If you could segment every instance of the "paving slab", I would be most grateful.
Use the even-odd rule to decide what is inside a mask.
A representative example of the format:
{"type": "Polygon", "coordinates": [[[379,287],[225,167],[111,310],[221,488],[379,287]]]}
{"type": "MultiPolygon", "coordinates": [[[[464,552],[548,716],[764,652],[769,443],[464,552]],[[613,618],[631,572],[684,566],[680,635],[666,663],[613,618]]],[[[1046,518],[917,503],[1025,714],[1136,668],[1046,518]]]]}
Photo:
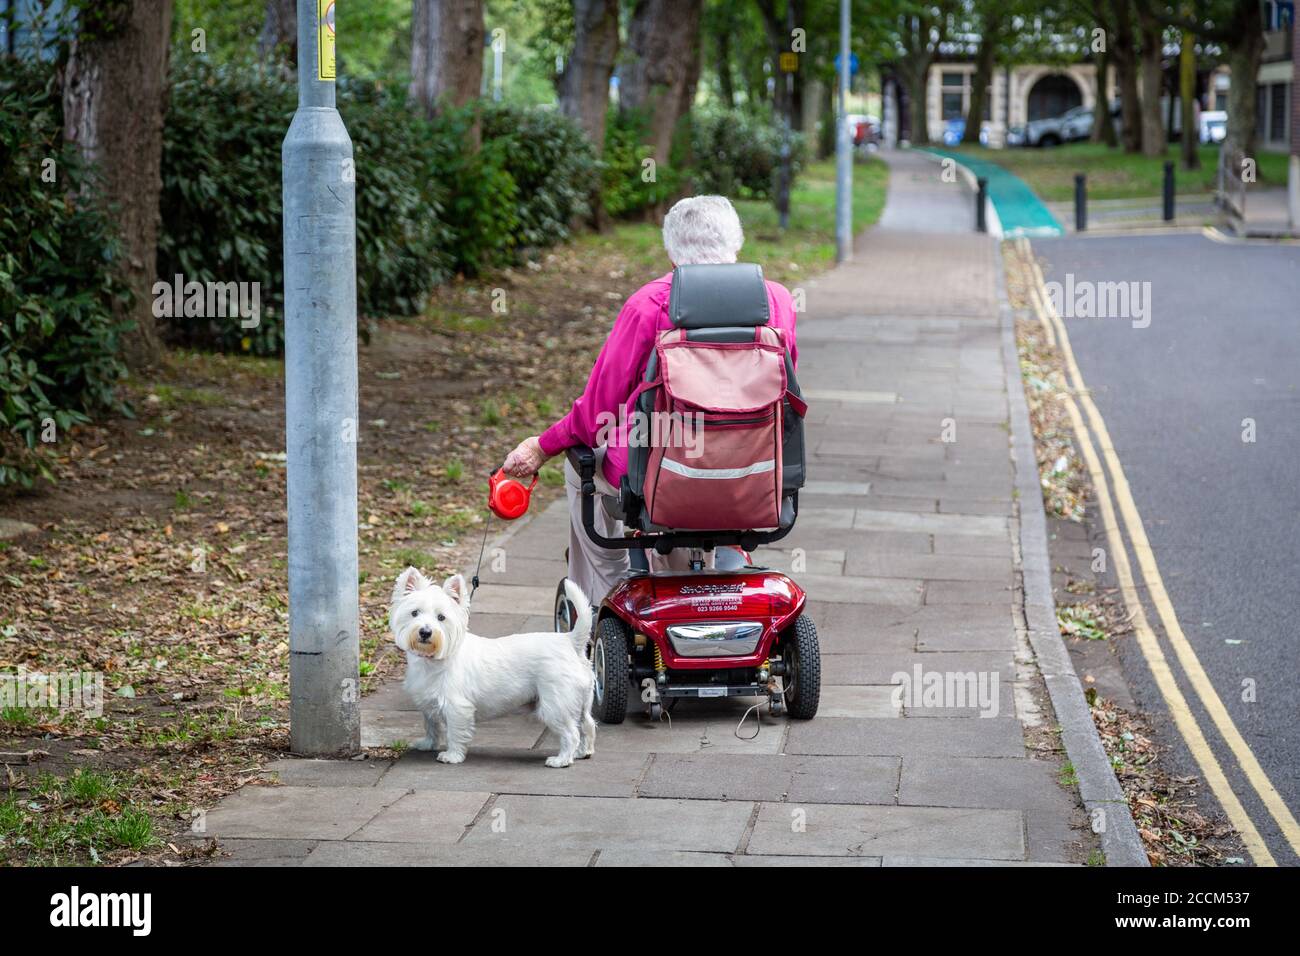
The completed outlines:
{"type": "Polygon", "coordinates": [[[1007,532],[1007,520],[999,516],[934,514],[926,513],[877,511],[865,509],[857,509],[854,514],[853,529],[865,531],[915,532],[950,535],[972,535],[1005,539],[1007,532]]]}
{"type": "Polygon", "coordinates": [[[545,767],[544,758],[550,753],[542,749],[518,749],[489,747],[473,748],[464,763],[455,766],[439,763],[431,752],[408,752],[395,762],[383,779],[384,786],[424,789],[479,791],[544,795],[632,797],[648,762],[648,756],[642,753],[607,750],[602,746],[605,727],[597,731],[596,754],[567,768],[545,767]]]}
{"type": "Polygon", "coordinates": [[[791,724],[784,752],[792,754],[853,755],[949,755],[999,757],[1018,757],[1025,753],[1021,725],[1013,716],[982,719],[955,718],[899,719],[877,718],[828,718],[791,724]]]}
{"type": "Polygon", "coordinates": [[[1033,867],[1067,866],[1072,864],[1018,860],[962,859],[957,858],[925,857],[898,855],[884,856],[880,865],[884,867],[942,867],[946,868],[1033,867]]]}
{"type": "Polygon", "coordinates": [[[1009,606],[1012,602],[1011,584],[1006,582],[984,582],[941,580],[926,580],[925,585],[925,605],[987,605],[1001,608],[1009,606]]]}
{"type": "Polygon", "coordinates": [[[893,718],[902,716],[902,710],[895,699],[897,695],[893,686],[849,685],[822,684],[817,716],[824,718],[844,717],[857,718],[893,718]]]}
{"type": "MultiPolygon", "coordinates": [[[[999,677],[995,694],[993,690],[991,672],[986,678],[976,672],[974,684],[970,683],[970,672],[960,673],[964,701],[955,701],[950,705],[941,705],[925,699],[924,695],[910,703],[904,702],[901,716],[909,718],[931,719],[948,717],[986,719],[993,717],[1008,717],[1017,715],[1014,698],[1015,686],[1012,681],[1004,681],[999,677]],[[978,682],[982,679],[986,682],[982,689],[978,682]]],[[[953,675],[953,681],[957,680],[959,675],[953,675]]],[[[958,689],[954,682],[954,693],[958,689]]]]}
{"type": "MultiPolygon", "coordinates": [[[[640,713],[630,714],[622,725],[599,725],[597,736],[598,753],[716,753],[776,754],[781,752],[786,720],[766,717],[767,702],[758,698],[731,698],[727,700],[683,701],[662,721],[651,721],[640,713]],[[746,708],[761,703],[762,725],[756,737],[744,740],[736,735],[736,728],[746,708]]],[[[747,737],[755,732],[755,717],[751,714],[740,732],[747,737]]],[[[537,747],[542,752],[555,745],[549,731],[537,747]]]]}
{"type": "Polygon", "coordinates": [[[309,854],[319,844],[317,840],[224,838],[220,840],[221,855],[211,860],[208,865],[219,867],[278,867],[301,866],[309,854]]]}
{"type": "Polygon", "coordinates": [[[901,656],[895,653],[832,654],[822,658],[823,680],[840,684],[888,685],[902,682],[894,676],[901,673],[913,677],[917,666],[921,666],[923,674],[932,672],[969,674],[997,673],[1000,684],[1013,682],[1016,678],[1016,666],[1011,654],[992,651],[952,652],[918,653],[901,656]]]}
{"type": "Polygon", "coordinates": [[[915,648],[922,652],[965,651],[1001,651],[1011,654],[1016,648],[1017,642],[1013,624],[1009,621],[1001,626],[966,625],[919,624],[915,648]]]}
{"type": "Polygon", "coordinates": [[[534,851],[552,847],[568,849],[644,849],[650,844],[661,850],[687,850],[725,853],[736,851],[747,828],[753,805],[746,801],[590,798],[506,795],[496,798],[490,813],[481,818],[464,838],[466,846],[525,847],[534,851]]]}
{"type": "Polygon", "coordinates": [[[312,840],[342,840],[353,834],[384,809],[406,795],[407,790],[381,787],[245,786],[207,812],[205,822],[207,835],[220,838],[266,838],[312,840]]]}
{"type": "Polygon", "coordinates": [[[267,765],[261,774],[269,783],[301,787],[375,787],[392,766],[394,761],[385,759],[343,760],[292,758],[282,758],[267,765]]]}
{"type": "Polygon", "coordinates": [[[366,842],[426,843],[457,843],[492,796],[489,792],[420,790],[406,794],[382,810],[349,838],[366,842]]]}
{"type": "Polygon", "coordinates": [[[751,853],[770,853],[809,856],[881,856],[906,853],[920,856],[1020,860],[1025,857],[1022,815],[1018,811],[881,806],[805,805],[763,803],[760,808],[747,849],[751,853]]]}
{"type": "Polygon", "coordinates": [[[924,755],[903,756],[898,801],[902,805],[1063,810],[1067,813],[1074,805],[1073,796],[1059,783],[1060,767],[1059,762],[1020,757],[1010,758],[984,758],[924,755]]]}
{"type": "Polygon", "coordinates": [[[930,554],[886,554],[868,550],[850,553],[846,557],[845,574],[867,577],[894,577],[934,581],[941,580],[996,583],[1011,586],[1013,571],[1012,556],[1009,550],[998,561],[988,556],[969,556],[930,554]]]}
{"type": "Polygon", "coordinates": [[[663,852],[652,849],[644,850],[615,850],[600,851],[595,858],[595,867],[729,867],[733,868],[768,867],[878,867],[881,859],[874,857],[842,858],[824,857],[817,858],[773,855],[760,856],[740,854],[704,853],[679,851],[663,852]]]}
{"type": "Polygon", "coordinates": [[[722,754],[665,755],[657,754],[639,790],[640,796],[699,799],[720,798],[747,801],[874,804],[895,804],[900,758],[847,756],[841,757],[780,755],[772,756],[722,754]]]}
{"type": "Polygon", "coordinates": [[[474,613],[491,613],[544,615],[549,622],[554,609],[557,580],[547,585],[497,584],[489,588],[482,588],[474,597],[472,608],[474,613]]]}
{"type": "Polygon", "coordinates": [[[304,861],[305,866],[349,867],[376,866],[411,867],[436,866],[461,867],[484,866],[519,866],[532,867],[555,866],[581,867],[591,865],[593,851],[553,845],[535,848],[517,845],[499,845],[338,841],[320,842],[304,861]]]}
{"type": "Polygon", "coordinates": [[[918,579],[855,577],[840,575],[801,574],[798,578],[800,585],[807,591],[816,594],[819,601],[832,603],[918,605],[922,603],[922,582],[918,579]]]}
{"type": "Polygon", "coordinates": [[[1011,544],[1008,537],[1001,536],[985,537],[965,535],[952,535],[937,533],[932,537],[933,553],[943,555],[965,555],[999,557],[1008,556],[1012,553],[1011,544]]]}

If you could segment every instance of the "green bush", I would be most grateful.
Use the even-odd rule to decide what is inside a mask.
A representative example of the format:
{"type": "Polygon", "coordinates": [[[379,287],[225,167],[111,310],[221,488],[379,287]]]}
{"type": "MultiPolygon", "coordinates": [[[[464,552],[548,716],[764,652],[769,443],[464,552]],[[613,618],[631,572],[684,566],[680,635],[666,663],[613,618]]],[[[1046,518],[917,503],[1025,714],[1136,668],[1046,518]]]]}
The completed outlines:
{"type": "MultiPolygon", "coordinates": [[[[441,154],[448,151],[447,133],[411,115],[402,92],[362,83],[340,84],[340,108],[353,142],[357,193],[358,309],[365,314],[417,314],[431,288],[447,278],[455,264],[456,235],[444,216],[449,191],[441,169],[441,154]]],[[[463,141],[458,137],[451,151],[463,141]]]]}
{"type": "MultiPolygon", "coordinates": [[[[193,58],[178,58],[173,74],[163,153],[162,229],[158,260],[159,275],[168,281],[179,272],[188,281],[260,281],[261,322],[255,330],[244,330],[235,319],[171,319],[175,336],[187,343],[267,355],[283,347],[281,145],[296,104],[295,85],[278,74],[248,67],[214,66],[193,58]]],[[[457,235],[441,216],[449,194],[439,156],[461,152],[456,145],[441,142],[448,133],[407,112],[403,97],[371,85],[340,83],[338,102],[353,141],[356,174],[358,311],[363,315],[418,313],[429,290],[447,277],[454,266],[457,235]]]]}
{"type": "MultiPolygon", "coordinates": [[[[578,127],[556,114],[516,108],[472,106],[445,112],[430,122],[409,106],[402,88],[341,80],[337,100],[354,145],[357,195],[357,287],[359,312],[367,315],[418,314],[430,290],[454,273],[473,274],[513,260],[519,247],[548,245],[568,237],[571,223],[588,213],[587,192],[598,168],[578,127]],[[469,149],[470,130],[481,118],[483,139],[480,150],[469,149]]],[[[261,282],[261,322],[256,330],[244,330],[235,319],[172,318],[173,336],[189,344],[272,355],[282,348],[281,144],[297,100],[293,81],[253,66],[214,65],[189,56],[176,58],[164,138],[158,275],[168,282],[179,272],[190,282],[261,282]]]]}
{"type": "Polygon", "coordinates": [[[654,180],[647,181],[649,170],[644,161],[651,156],[651,149],[646,143],[646,123],[643,117],[631,112],[624,112],[611,108],[608,114],[603,157],[602,194],[605,210],[613,217],[625,217],[666,202],[677,192],[683,180],[683,174],[670,163],[668,170],[660,166],[654,168],[654,180]]]}
{"type": "MultiPolygon", "coordinates": [[[[701,111],[692,121],[693,177],[698,192],[719,194],[734,198],[768,199],[775,190],[777,170],[780,165],[783,129],[769,119],[737,110],[701,111]]],[[[806,138],[796,133],[791,135],[793,171],[796,176],[806,161],[806,138]]]]}
{"type": "Polygon", "coordinates": [[[120,407],[115,388],[125,370],[117,357],[123,325],[114,315],[129,304],[129,292],[113,270],[121,248],[108,217],[100,210],[91,175],[83,169],[74,150],[63,145],[60,92],[48,68],[6,58],[0,83],[0,193],[5,199],[0,220],[0,485],[31,486],[37,475],[51,475],[38,450],[51,421],[59,435],[100,408],[120,407]]]}
{"type": "Polygon", "coordinates": [[[473,275],[493,266],[503,264],[513,258],[519,219],[517,186],[507,169],[508,140],[484,141],[477,152],[472,152],[466,144],[476,115],[474,106],[445,112],[433,121],[434,165],[447,191],[446,217],[452,231],[453,268],[456,272],[473,275]]]}
{"type": "Polygon", "coordinates": [[[483,115],[483,139],[492,144],[502,143],[504,167],[518,188],[516,241],[518,245],[529,247],[545,246],[568,239],[573,223],[590,215],[590,196],[599,186],[599,169],[590,144],[577,124],[554,111],[494,105],[485,109],[483,115]]]}
{"type": "Polygon", "coordinates": [[[201,319],[176,317],[169,319],[173,336],[182,342],[234,351],[244,350],[263,355],[277,353],[282,345],[282,213],[280,178],[280,147],[297,99],[293,84],[271,73],[249,68],[213,67],[196,57],[173,57],[170,98],[165,121],[162,158],[161,227],[158,246],[158,276],[170,284],[177,273],[187,282],[260,282],[261,322],[255,330],[242,329],[238,318],[201,319]]]}

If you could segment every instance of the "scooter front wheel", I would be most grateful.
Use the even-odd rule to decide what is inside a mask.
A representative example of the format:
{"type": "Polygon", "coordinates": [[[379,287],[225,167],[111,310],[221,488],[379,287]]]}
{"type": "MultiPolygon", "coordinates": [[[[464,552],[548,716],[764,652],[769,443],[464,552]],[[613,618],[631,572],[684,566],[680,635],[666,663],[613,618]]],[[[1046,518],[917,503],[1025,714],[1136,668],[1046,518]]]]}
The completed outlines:
{"type": "Polygon", "coordinates": [[[788,715],[795,719],[812,719],[817,713],[820,695],[820,648],[815,626],[808,616],[801,615],[783,635],[782,655],[785,666],[783,681],[785,704],[788,715]]]}
{"type": "Polygon", "coordinates": [[[593,692],[593,716],[603,724],[617,724],[623,722],[626,715],[629,684],[629,630],[621,620],[611,615],[601,619],[591,651],[592,664],[595,677],[593,692]]]}

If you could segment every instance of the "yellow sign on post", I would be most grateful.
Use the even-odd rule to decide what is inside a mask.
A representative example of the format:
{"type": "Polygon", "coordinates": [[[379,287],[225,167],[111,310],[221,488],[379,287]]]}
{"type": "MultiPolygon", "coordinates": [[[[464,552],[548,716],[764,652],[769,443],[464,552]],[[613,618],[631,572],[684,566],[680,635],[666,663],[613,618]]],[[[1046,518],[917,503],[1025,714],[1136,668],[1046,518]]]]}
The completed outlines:
{"type": "Polygon", "coordinates": [[[799,67],[799,55],[794,52],[784,51],[779,53],[779,68],[781,72],[788,73],[797,72],[799,67]]]}
{"type": "Polygon", "coordinates": [[[318,10],[318,79],[323,80],[336,80],[335,0],[317,0],[318,10]]]}

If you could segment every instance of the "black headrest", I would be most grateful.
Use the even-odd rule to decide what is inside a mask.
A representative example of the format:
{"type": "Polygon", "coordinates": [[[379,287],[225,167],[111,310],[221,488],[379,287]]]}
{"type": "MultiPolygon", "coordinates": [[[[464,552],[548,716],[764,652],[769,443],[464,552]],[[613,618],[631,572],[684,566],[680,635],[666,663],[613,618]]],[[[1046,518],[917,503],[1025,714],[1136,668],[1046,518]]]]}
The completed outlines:
{"type": "Polygon", "coordinates": [[[669,305],[670,318],[675,327],[690,329],[735,326],[748,327],[766,325],[770,319],[767,289],[760,265],[737,262],[733,264],[701,264],[677,266],[674,270],[669,305]]]}

